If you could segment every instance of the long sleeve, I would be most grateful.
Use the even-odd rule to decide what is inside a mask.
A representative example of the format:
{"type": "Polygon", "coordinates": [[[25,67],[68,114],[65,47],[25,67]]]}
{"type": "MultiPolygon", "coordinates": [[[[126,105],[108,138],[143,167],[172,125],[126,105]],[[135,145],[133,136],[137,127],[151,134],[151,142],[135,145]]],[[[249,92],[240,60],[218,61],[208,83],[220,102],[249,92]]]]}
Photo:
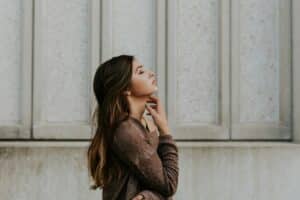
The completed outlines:
{"type": "Polygon", "coordinates": [[[122,160],[137,177],[141,182],[145,186],[150,190],[156,191],[162,195],[168,197],[176,193],[178,182],[178,149],[171,135],[159,136],[159,142],[158,149],[153,148],[147,141],[145,137],[146,132],[143,130],[136,124],[128,120],[123,122],[114,130],[114,137],[112,145],[113,149],[118,157],[122,160]]]}

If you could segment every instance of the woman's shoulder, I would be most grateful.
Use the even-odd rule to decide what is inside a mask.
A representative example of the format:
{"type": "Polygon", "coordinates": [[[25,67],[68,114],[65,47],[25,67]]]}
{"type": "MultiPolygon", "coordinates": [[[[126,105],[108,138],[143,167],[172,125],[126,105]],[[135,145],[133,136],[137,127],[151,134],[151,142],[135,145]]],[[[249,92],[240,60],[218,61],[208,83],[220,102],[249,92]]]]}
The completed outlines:
{"type": "MultiPolygon", "coordinates": [[[[137,132],[143,134],[141,135],[146,135],[148,134],[148,130],[147,129],[142,123],[142,122],[135,118],[129,115],[129,116],[124,117],[116,124],[115,129],[118,132],[127,132],[129,131],[135,133],[137,132]]],[[[148,126],[149,130],[150,133],[154,133],[158,134],[158,129],[154,122],[149,118],[145,117],[144,118],[148,126]]]]}
{"type": "Polygon", "coordinates": [[[121,118],[115,125],[114,130],[118,130],[122,129],[121,130],[129,128],[131,128],[135,125],[134,124],[130,117],[125,117],[127,118],[121,118]]]}
{"type": "Polygon", "coordinates": [[[115,144],[115,146],[129,149],[129,151],[137,150],[144,147],[141,147],[146,144],[144,143],[148,141],[146,132],[141,126],[138,122],[131,118],[127,118],[119,122],[117,126],[115,128],[113,132],[113,137],[112,141],[113,147],[115,144]]]}
{"type": "Polygon", "coordinates": [[[147,120],[148,125],[150,129],[149,133],[146,129],[138,119],[129,116],[128,118],[124,119],[117,125],[116,130],[113,135],[114,141],[120,144],[122,143],[123,145],[132,146],[138,145],[149,144],[155,149],[157,149],[158,143],[158,131],[154,122],[147,120]]]}
{"type": "Polygon", "coordinates": [[[115,126],[114,129],[115,134],[121,133],[126,134],[124,133],[133,134],[139,132],[143,132],[143,130],[140,126],[142,125],[140,124],[139,124],[138,120],[132,117],[128,116],[124,118],[123,118],[120,120],[118,122],[115,126]]]}

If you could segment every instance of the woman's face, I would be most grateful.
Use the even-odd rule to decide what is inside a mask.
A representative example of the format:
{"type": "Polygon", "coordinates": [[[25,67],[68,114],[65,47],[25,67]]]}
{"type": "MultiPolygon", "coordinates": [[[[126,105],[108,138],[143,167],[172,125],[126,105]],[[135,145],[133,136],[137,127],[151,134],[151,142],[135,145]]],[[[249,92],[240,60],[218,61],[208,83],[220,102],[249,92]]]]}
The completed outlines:
{"type": "Polygon", "coordinates": [[[134,58],[132,67],[133,67],[132,71],[131,88],[130,88],[132,95],[137,96],[150,95],[158,89],[156,80],[155,75],[152,71],[146,68],[136,59],[135,60],[134,58]]]}

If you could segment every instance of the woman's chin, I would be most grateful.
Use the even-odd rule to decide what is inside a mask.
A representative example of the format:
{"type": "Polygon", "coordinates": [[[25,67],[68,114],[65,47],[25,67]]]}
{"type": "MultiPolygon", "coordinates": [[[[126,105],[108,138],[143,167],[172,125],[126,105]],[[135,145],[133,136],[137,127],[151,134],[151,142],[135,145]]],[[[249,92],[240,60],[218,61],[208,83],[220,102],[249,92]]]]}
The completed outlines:
{"type": "Polygon", "coordinates": [[[156,91],[157,93],[158,88],[159,87],[155,86],[149,91],[148,95],[153,95],[156,91]]]}
{"type": "Polygon", "coordinates": [[[155,93],[158,89],[157,85],[156,87],[155,85],[152,91],[152,93],[155,93]]]}

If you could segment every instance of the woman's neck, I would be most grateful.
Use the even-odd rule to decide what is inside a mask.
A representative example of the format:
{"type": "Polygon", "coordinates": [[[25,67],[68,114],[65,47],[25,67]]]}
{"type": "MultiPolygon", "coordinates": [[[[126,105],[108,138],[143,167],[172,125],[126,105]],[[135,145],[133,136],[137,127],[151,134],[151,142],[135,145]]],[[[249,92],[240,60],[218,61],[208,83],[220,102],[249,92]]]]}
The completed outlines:
{"type": "Polygon", "coordinates": [[[143,116],[145,111],[145,107],[146,103],[149,98],[148,96],[142,97],[137,97],[131,96],[127,98],[129,99],[128,100],[130,105],[130,116],[131,116],[137,119],[142,122],[143,116]]]}

